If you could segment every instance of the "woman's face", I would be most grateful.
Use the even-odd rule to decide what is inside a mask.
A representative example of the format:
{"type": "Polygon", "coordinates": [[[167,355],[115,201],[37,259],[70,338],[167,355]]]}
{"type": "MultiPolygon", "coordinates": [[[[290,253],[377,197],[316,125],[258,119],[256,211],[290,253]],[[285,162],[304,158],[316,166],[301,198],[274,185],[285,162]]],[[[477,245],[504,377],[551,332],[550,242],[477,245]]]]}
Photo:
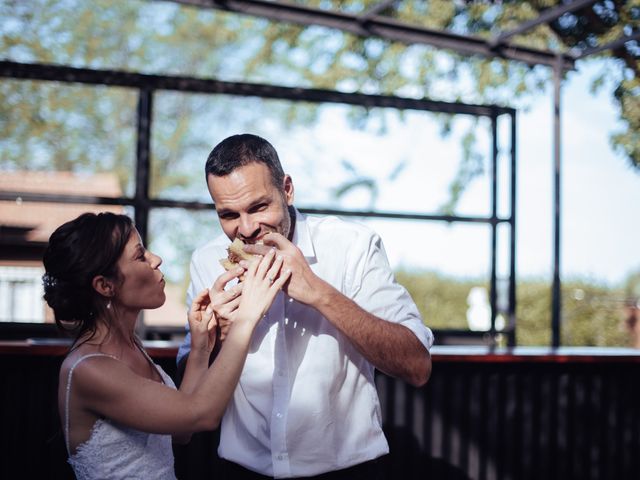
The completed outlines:
{"type": "Polygon", "coordinates": [[[137,310],[158,308],[164,304],[166,298],[164,290],[165,283],[163,273],[158,269],[162,262],[160,257],[145,249],[140,238],[138,231],[134,229],[117,264],[120,276],[113,302],[117,304],[117,308],[133,309],[137,310]]]}

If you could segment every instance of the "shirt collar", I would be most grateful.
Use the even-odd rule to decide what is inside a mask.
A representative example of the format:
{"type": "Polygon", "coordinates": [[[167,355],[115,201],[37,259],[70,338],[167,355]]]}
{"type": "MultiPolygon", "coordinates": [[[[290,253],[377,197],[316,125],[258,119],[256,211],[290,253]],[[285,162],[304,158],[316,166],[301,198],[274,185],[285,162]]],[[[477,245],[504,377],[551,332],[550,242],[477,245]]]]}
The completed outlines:
{"type": "Polygon", "coordinates": [[[296,219],[293,235],[292,242],[295,245],[299,248],[309,263],[309,264],[316,263],[316,257],[311,235],[307,221],[306,216],[294,208],[296,219]]]}

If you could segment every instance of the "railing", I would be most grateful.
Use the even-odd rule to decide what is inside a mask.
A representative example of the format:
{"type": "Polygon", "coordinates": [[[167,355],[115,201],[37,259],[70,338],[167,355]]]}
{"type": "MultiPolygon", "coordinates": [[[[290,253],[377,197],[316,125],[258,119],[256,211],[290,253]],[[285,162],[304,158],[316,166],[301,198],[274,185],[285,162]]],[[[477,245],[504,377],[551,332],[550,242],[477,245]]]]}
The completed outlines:
{"type": "MultiPolygon", "coordinates": [[[[530,349],[494,350],[483,347],[434,347],[433,354],[434,368],[432,378],[424,388],[416,388],[381,374],[377,379],[385,428],[392,449],[387,462],[389,479],[467,479],[471,480],[584,479],[640,479],[640,388],[637,381],[640,352],[618,349],[530,349]]],[[[0,342],[0,381],[2,385],[0,400],[0,478],[74,478],[68,465],[56,407],[57,375],[66,348],[57,342],[38,341],[34,342],[0,342]]],[[[179,479],[219,478],[216,453],[217,432],[196,434],[189,446],[174,448],[177,474],[179,479]]],[[[148,342],[148,351],[169,374],[175,374],[175,347],[162,342],[148,342]]]]}

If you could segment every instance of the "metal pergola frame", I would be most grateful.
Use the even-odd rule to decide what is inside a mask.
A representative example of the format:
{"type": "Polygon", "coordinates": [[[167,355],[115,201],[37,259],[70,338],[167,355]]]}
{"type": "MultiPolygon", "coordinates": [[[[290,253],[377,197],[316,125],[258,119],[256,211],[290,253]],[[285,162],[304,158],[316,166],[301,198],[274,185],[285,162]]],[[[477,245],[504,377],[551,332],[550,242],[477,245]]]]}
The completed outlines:
{"type": "Polygon", "coordinates": [[[450,50],[463,55],[499,58],[522,62],[530,66],[541,65],[552,67],[554,76],[553,151],[554,188],[553,197],[554,220],[553,227],[553,272],[551,316],[552,347],[561,346],[561,303],[560,252],[561,162],[560,150],[561,140],[560,121],[561,79],[565,72],[574,68],[575,61],[603,51],[616,49],[631,41],[640,41],[640,31],[623,36],[604,45],[577,52],[563,53],[529,48],[511,43],[510,39],[543,24],[548,24],[568,13],[574,13],[591,7],[598,0],[574,0],[548,8],[532,20],[524,22],[513,29],[488,39],[429,29],[386,17],[380,14],[394,7],[397,1],[385,0],[361,14],[349,14],[279,1],[257,0],[170,0],[176,3],[203,8],[211,8],[267,18],[272,20],[303,25],[317,25],[340,30],[364,37],[375,37],[407,44],[426,44],[437,48],[450,50]]]}
{"type": "MultiPolygon", "coordinates": [[[[248,96],[287,100],[294,102],[339,103],[369,108],[374,107],[485,117],[490,118],[492,139],[490,158],[491,183],[491,215],[486,217],[392,212],[302,208],[304,213],[379,218],[489,224],[491,228],[490,296],[491,314],[491,326],[489,332],[477,332],[478,336],[489,334],[491,342],[495,341],[497,308],[497,232],[499,224],[508,224],[510,228],[510,252],[508,310],[508,327],[502,331],[507,337],[509,346],[515,346],[516,339],[515,320],[516,296],[515,285],[516,111],[511,108],[492,105],[478,105],[407,98],[391,96],[336,92],[331,90],[294,88],[251,83],[241,83],[189,77],[152,75],[117,71],[98,70],[45,64],[27,64],[0,60],[0,78],[5,78],[132,88],[138,91],[136,152],[135,191],[134,197],[104,197],[16,192],[0,192],[0,200],[84,204],[133,206],[136,225],[143,240],[147,241],[149,212],[153,208],[169,207],[191,210],[211,210],[215,207],[209,203],[177,201],[149,196],[149,176],[151,161],[151,130],[154,92],[161,91],[248,96]],[[498,155],[497,122],[501,115],[506,115],[511,119],[510,152],[510,216],[499,218],[497,210],[497,159],[498,155]]],[[[475,332],[451,331],[449,335],[474,335],[475,332]]]]}
{"type": "MultiPolygon", "coordinates": [[[[256,96],[283,99],[422,110],[487,116],[491,118],[493,135],[491,172],[493,176],[492,213],[490,218],[429,215],[410,215],[397,212],[353,212],[307,209],[307,213],[330,213],[355,216],[490,223],[492,227],[491,318],[491,332],[495,333],[496,300],[495,281],[496,226],[507,221],[511,226],[509,301],[509,344],[515,344],[515,132],[516,119],[515,110],[496,106],[470,105],[376,95],[348,94],[328,90],[302,89],[181,77],[173,77],[80,69],[59,66],[18,64],[14,62],[0,62],[0,77],[4,77],[123,86],[139,89],[136,179],[135,197],[117,199],[97,197],[55,196],[57,202],[90,203],[130,205],[135,207],[137,224],[144,225],[141,232],[145,237],[149,207],[177,207],[191,209],[209,209],[212,205],[148,198],[149,145],[153,91],[162,90],[256,96]],[[496,211],[496,119],[504,113],[512,118],[511,139],[511,214],[509,218],[498,218],[496,211]]],[[[384,11],[394,7],[395,1],[384,1],[360,14],[349,14],[277,1],[255,0],[171,0],[176,3],[201,8],[212,8],[302,25],[318,25],[365,37],[374,37],[407,44],[424,44],[470,56],[478,56],[522,62],[530,66],[543,65],[553,68],[554,82],[553,148],[554,185],[553,199],[554,209],[552,309],[552,347],[561,345],[560,244],[560,188],[561,168],[560,145],[560,114],[561,80],[566,71],[574,68],[575,60],[607,50],[619,48],[627,42],[640,39],[638,32],[620,38],[605,45],[575,53],[561,53],[523,47],[511,43],[510,39],[542,24],[547,24],[568,13],[591,7],[597,0],[577,0],[552,7],[542,12],[538,17],[488,39],[456,34],[419,27],[381,15],[384,11]]],[[[21,195],[24,200],[50,201],[49,195],[21,195]]],[[[13,192],[0,195],[0,199],[16,199],[13,192]]]]}

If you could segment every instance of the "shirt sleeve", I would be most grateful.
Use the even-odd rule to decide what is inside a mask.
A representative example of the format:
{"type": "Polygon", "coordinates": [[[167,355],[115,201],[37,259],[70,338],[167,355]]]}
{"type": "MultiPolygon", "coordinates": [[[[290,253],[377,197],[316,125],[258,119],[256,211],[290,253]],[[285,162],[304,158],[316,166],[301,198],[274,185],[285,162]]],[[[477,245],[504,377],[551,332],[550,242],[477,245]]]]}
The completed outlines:
{"type": "Polygon", "coordinates": [[[376,233],[369,231],[364,234],[359,234],[357,240],[353,242],[350,250],[349,259],[355,263],[347,272],[346,282],[350,287],[350,297],[360,306],[372,314],[384,320],[400,324],[412,331],[424,346],[429,350],[434,340],[432,331],[424,324],[416,305],[406,289],[396,281],[392,270],[389,264],[382,240],[376,233]],[[354,273],[349,276],[349,270],[354,273]]]}

